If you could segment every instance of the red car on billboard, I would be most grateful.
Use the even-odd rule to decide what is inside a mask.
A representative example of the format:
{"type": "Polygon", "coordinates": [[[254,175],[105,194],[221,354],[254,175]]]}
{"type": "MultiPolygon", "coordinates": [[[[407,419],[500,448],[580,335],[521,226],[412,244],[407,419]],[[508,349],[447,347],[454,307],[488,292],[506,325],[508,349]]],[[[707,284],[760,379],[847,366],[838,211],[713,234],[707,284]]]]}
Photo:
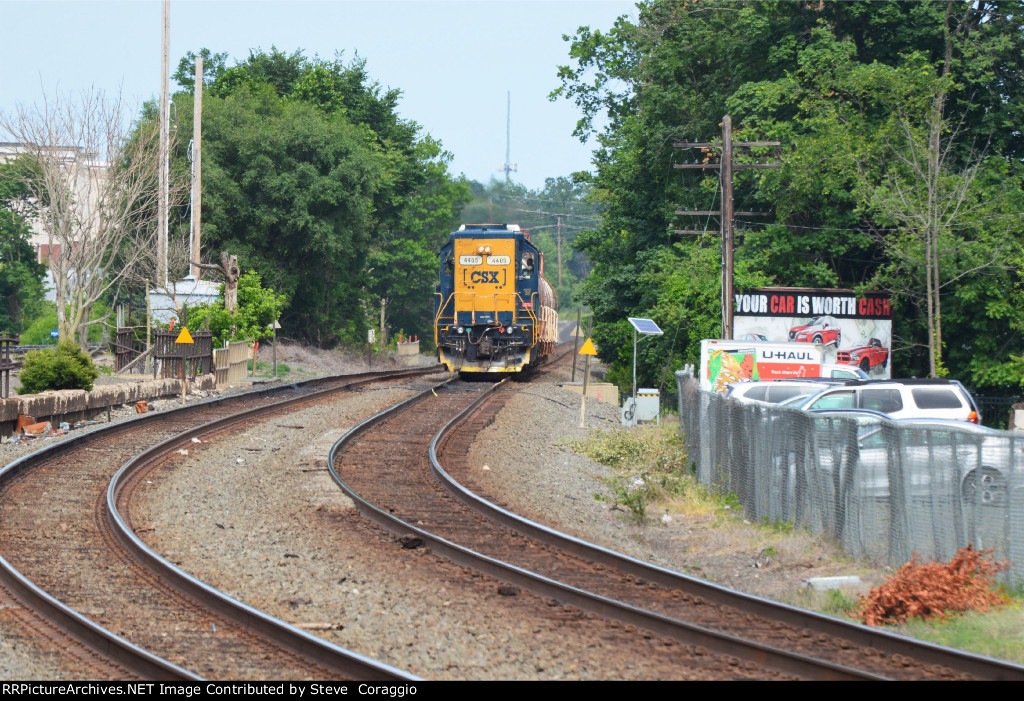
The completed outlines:
{"type": "Polygon", "coordinates": [[[806,342],[826,345],[834,343],[837,348],[841,340],[840,326],[833,316],[819,316],[811,319],[804,324],[792,327],[788,334],[790,342],[806,342]]]}
{"type": "Polygon", "coordinates": [[[885,367],[889,356],[889,349],[883,346],[878,338],[871,338],[866,346],[837,351],[837,364],[857,365],[865,372],[878,365],[885,367]]]}

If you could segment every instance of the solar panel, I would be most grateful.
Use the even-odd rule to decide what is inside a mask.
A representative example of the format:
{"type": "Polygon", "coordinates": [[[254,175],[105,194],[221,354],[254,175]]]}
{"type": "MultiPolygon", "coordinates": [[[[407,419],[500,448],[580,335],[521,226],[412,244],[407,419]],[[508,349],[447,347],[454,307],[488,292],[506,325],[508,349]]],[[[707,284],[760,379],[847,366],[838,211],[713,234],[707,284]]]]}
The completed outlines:
{"type": "Polygon", "coordinates": [[[628,320],[636,330],[639,333],[650,335],[663,335],[663,332],[652,319],[641,318],[628,318],[628,320]]]}

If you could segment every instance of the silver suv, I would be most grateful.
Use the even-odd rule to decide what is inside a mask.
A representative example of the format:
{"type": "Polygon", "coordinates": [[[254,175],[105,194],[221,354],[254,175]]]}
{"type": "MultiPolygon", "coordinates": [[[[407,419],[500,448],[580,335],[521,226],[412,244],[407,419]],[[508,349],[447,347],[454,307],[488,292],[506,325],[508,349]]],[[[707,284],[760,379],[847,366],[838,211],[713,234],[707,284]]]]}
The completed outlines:
{"type": "Polygon", "coordinates": [[[744,382],[732,383],[728,387],[724,396],[743,403],[759,403],[776,404],[801,395],[813,395],[829,387],[840,384],[842,381],[831,380],[827,378],[815,378],[811,379],[800,379],[744,382]]]}
{"type": "Polygon", "coordinates": [[[980,424],[981,418],[976,405],[967,390],[957,381],[940,379],[910,379],[906,380],[854,381],[825,389],[801,402],[791,405],[806,410],[862,409],[881,412],[895,419],[927,418],[932,419],[951,419],[980,424]]]}

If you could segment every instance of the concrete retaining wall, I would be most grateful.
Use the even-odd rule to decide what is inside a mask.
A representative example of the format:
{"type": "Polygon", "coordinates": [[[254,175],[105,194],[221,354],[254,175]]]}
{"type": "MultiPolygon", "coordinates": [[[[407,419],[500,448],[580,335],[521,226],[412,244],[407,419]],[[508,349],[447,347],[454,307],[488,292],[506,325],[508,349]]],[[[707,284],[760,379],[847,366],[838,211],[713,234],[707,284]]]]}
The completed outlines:
{"type": "MultiPolygon", "coordinates": [[[[594,398],[618,406],[619,404],[619,394],[617,386],[609,383],[589,382],[587,388],[587,394],[588,398],[594,398]]],[[[582,382],[577,383],[565,383],[560,386],[582,395],[583,391],[582,382]]]]}
{"type": "MultiPolygon", "coordinates": [[[[107,411],[108,407],[114,407],[133,404],[141,400],[148,400],[181,395],[181,382],[174,379],[157,379],[138,382],[99,386],[91,391],[77,390],[61,390],[15,397],[0,400],[0,435],[9,436],[13,433],[19,414],[31,416],[38,422],[49,421],[56,427],[61,421],[70,423],[94,417],[107,411]]],[[[189,383],[188,392],[216,389],[216,381],[213,373],[197,377],[195,381],[189,383]]]]}

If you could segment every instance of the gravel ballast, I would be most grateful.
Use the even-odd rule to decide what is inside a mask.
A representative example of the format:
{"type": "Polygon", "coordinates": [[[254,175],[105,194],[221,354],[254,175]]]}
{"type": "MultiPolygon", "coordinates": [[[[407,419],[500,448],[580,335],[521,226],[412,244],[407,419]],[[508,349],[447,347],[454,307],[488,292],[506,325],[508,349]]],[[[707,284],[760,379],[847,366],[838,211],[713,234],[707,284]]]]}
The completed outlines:
{"type": "MultiPolygon", "coordinates": [[[[358,652],[424,677],[436,679],[661,679],[684,646],[642,636],[620,625],[597,620],[601,635],[584,639],[572,633],[575,627],[594,626],[594,618],[453,565],[424,549],[409,549],[360,517],[326,472],[326,456],[331,445],[352,426],[413,392],[368,389],[359,397],[301,410],[206,447],[199,443],[171,467],[150,476],[152,484],[139,495],[133,518],[146,542],[188,572],[251,605],[358,652]],[[609,651],[637,645],[650,647],[616,663],[609,651]]],[[[678,678],[709,679],[750,674],[744,670],[728,669],[721,660],[704,654],[691,668],[681,667],[678,678]]]]}

